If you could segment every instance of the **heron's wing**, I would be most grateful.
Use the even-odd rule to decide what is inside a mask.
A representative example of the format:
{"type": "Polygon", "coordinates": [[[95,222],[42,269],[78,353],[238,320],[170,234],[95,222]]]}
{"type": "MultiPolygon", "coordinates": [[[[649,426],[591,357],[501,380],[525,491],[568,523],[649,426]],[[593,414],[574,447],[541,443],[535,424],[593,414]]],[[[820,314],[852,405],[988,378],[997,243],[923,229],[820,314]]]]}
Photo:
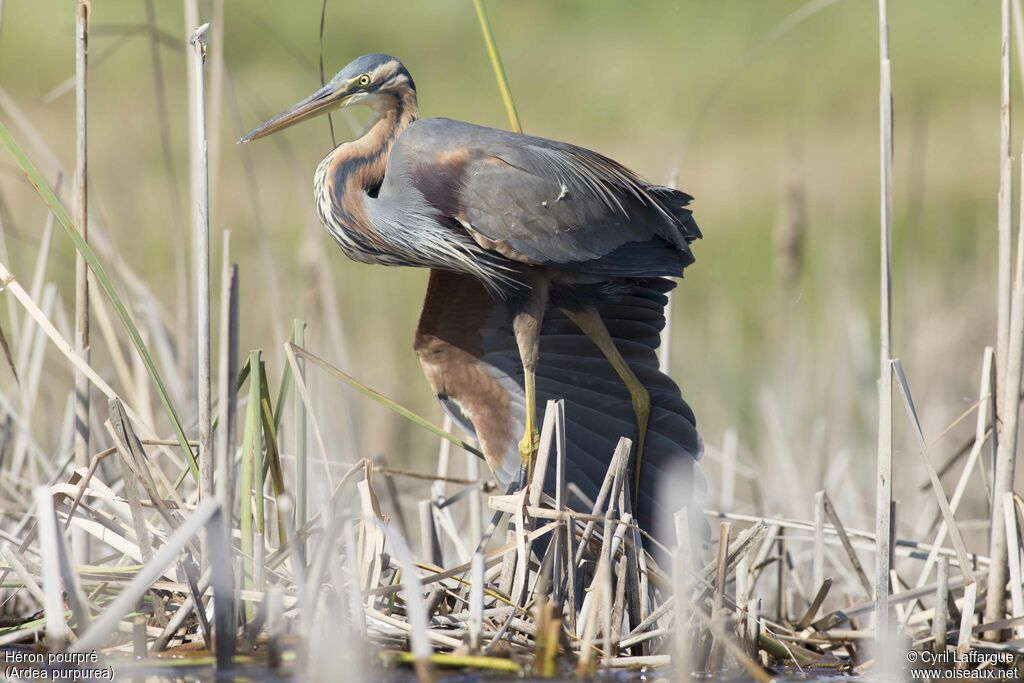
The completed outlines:
{"type": "Polygon", "coordinates": [[[429,119],[412,124],[397,142],[387,173],[400,172],[441,213],[460,223],[479,244],[514,260],[535,264],[549,264],[592,273],[638,277],[677,275],[693,260],[688,244],[701,235],[688,207],[691,197],[679,191],[648,184],[622,165],[593,151],[565,143],[442,119],[429,119]]]}
{"type": "MultiPolygon", "coordinates": [[[[433,270],[417,337],[417,349],[426,374],[449,411],[466,429],[475,432],[500,485],[511,483],[519,470],[517,443],[524,430],[525,410],[522,369],[512,329],[512,316],[506,304],[491,297],[475,278],[458,274],[433,270]]],[[[637,507],[639,523],[650,532],[657,532],[656,519],[669,519],[671,513],[686,505],[693,509],[692,520],[701,520],[704,484],[697,462],[703,450],[693,414],[673,380],[659,371],[655,353],[664,323],[665,294],[675,285],[667,279],[653,278],[632,283],[619,299],[596,306],[624,358],[651,395],[652,410],[641,471],[641,495],[637,507]]],[[[634,416],[629,394],[607,360],[586,336],[556,308],[546,313],[540,336],[540,362],[536,373],[538,406],[542,411],[548,399],[565,399],[567,458],[567,479],[588,499],[596,498],[618,439],[633,436],[634,416]]],[[[552,457],[546,482],[549,490],[554,483],[554,461],[552,457]]]]}

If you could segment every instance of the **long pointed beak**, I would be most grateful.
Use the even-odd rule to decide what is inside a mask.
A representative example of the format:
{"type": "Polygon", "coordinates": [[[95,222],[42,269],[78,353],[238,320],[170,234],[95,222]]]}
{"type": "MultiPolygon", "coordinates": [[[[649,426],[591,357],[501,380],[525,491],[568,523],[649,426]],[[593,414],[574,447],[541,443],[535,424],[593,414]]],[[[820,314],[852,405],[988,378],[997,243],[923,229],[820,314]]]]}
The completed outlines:
{"type": "Polygon", "coordinates": [[[305,120],[326,112],[343,104],[344,100],[344,89],[335,84],[330,83],[284,112],[268,120],[237,141],[243,143],[267,136],[305,120]]]}

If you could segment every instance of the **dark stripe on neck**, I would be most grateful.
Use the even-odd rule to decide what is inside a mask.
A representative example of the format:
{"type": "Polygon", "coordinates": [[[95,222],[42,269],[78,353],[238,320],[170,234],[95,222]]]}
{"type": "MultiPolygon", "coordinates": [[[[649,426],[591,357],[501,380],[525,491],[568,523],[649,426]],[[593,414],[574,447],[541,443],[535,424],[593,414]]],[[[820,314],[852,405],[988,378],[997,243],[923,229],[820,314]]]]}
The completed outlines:
{"type": "MultiPolygon", "coordinates": [[[[350,190],[349,180],[354,174],[359,180],[358,187],[369,196],[375,197],[384,178],[384,169],[387,157],[395,140],[408,124],[404,122],[406,106],[400,97],[395,95],[393,108],[372,127],[364,139],[372,135],[375,128],[390,119],[381,135],[381,140],[375,147],[360,154],[357,140],[352,146],[353,151],[348,154],[343,151],[339,153],[340,159],[331,171],[333,176],[334,206],[346,216],[351,217],[351,212],[344,207],[345,194],[350,190]],[[376,164],[380,164],[379,173],[365,174],[366,170],[376,164]]],[[[350,197],[349,200],[362,201],[362,197],[350,197]]]]}

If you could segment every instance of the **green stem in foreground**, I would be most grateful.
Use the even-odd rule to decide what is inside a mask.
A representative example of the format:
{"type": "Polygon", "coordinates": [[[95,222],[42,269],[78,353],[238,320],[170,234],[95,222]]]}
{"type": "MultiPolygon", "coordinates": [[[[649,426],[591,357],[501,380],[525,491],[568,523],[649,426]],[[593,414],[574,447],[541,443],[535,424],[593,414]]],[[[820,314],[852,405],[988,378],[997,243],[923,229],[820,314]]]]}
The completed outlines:
{"type": "Polygon", "coordinates": [[[473,0],[474,5],[488,53],[501,94],[502,99],[512,130],[518,133],[523,133],[506,75],[494,40],[486,13],[481,0],[473,0]]]}
{"type": "Polygon", "coordinates": [[[483,452],[465,441],[450,433],[433,425],[430,421],[416,414],[380,393],[365,385],[346,373],[332,365],[325,360],[288,341],[285,346],[294,354],[297,363],[300,358],[305,359],[318,366],[331,375],[339,379],[366,396],[384,405],[404,418],[441,438],[446,440],[483,460],[483,452]]]}
{"type": "Polygon", "coordinates": [[[161,377],[147,348],[123,301],[117,293],[107,272],[92,249],[75,226],[69,214],[43,179],[39,172],[18,145],[4,125],[0,123],[0,143],[4,146],[42,198],[73,243],[77,251],[82,255],[124,326],[147,372],[155,386],[162,405],[182,449],[188,455],[188,465],[194,479],[199,482],[199,471],[195,458],[161,377]]]}

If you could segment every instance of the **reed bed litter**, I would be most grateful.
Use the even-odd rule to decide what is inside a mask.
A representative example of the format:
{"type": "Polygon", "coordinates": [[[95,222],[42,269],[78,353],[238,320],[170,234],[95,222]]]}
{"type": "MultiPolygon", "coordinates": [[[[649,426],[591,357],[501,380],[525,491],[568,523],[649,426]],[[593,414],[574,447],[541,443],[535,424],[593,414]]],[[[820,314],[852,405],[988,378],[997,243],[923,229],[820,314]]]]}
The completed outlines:
{"type": "MultiPolygon", "coordinates": [[[[232,462],[235,489],[231,515],[215,496],[199,502],[197,487],[171,482],[183,463],[165,457],[174,442],[139,439],[119,399],[110,399],[106,427],[115,446],[47,486],[36,486],[19,528],[7,521],[0,581],[9,614],[0,630],[0,644],[22,652],[93,653],[122,673],[158,664],[164,671],[213,665],[223,671],[270,670],[311,680],[330,680],[341,663],[371,680],[389,668],[410,666],[420,680],[431,680],[452,669],[586,679],[609,669],[673,676],[745,674],[758,682],[796,672],[837,674],[875,671],[874,597],[859,554],[873,552],[874,534],[844,527],[826,491],[817,495],[814,520],[762,518],[707,511],[720,524],[707,552],[687,536],[687,519],[677,518],[678,544],[664,548],[634,525],[627,484],[630,442],[624,438],[613,455],[597,501],[570,505],[544,493],[544,467],[522,491],[488,493],[488,482],[448,476],[449,452],[436,473],[408,472],[362,459],[336,478],[322,461],[325,500],[307,522],[298,526],[293,494],[286,490],[265,364],[255,352],[241,374],[249,389],[241,447],[232,462]],[[399,522],[382,512],[396,477],[432,480],[420,510],[418,546],[399,522]],[[90,564],[72,563],[65,538],[75,528],[90,536],[90,564]],[[470,536],[465,517],[475,498],[489,517],[480,537],[470,536]],[[825,574],[819,585],[804,585],[795,557],[806,558],[825,574]]],[[[892,626],[915,652],[958,652],[957,666],[1020,671],[1023,616],[986,624],[979,618],[989,560],[937,545],[894,539],[894,555],[901,563],[889,599],[899,619],[892,626]],[[908,560],[920,569],[917,586],[907,586],[908,560]],[[993,643],[983,638],[990,632],[1010,634],[993,643]]],[[[546,408],[539,461],[563,458],[561,405],[552,401],[546,408]]],[[[306,361],[306,369],[327,364],[300,346],[288,343],[288,357],[306,361]]],[[[1019,530],[1024,501],[1007,497],[1005,520],[1019,530]]]]}

